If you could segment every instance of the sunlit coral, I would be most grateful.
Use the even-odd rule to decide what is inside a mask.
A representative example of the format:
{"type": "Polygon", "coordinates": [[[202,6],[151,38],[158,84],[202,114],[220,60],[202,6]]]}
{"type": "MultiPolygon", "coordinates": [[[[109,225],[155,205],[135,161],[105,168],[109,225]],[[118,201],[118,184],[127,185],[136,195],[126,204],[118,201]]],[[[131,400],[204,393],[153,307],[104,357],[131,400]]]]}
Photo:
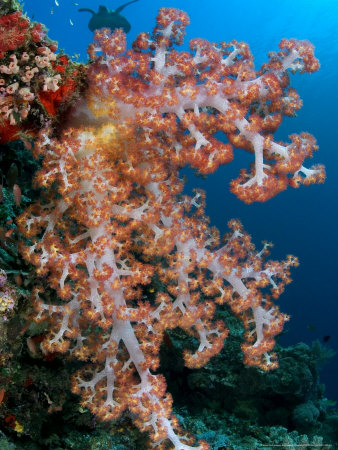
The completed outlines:
{"type": "Polygon", "coordinates": [[[278,363],[273,350],[275,338],[288,318],[273,302],[290,281],[290,268],[298,264],[296,258],[290,257],[281,262],[267,260],[269,245],[258,251],[238,220],[229,221],[230,232],[222,240],[205,215],[205,193],[197,190],[192,198],[184,194],[179,170],[188,164],[204,175],[233,160],[233,147],[242,147],[255,155],[255,166],[249,171],[243,170],[230,188],[244,202],[265,201],[286,188],[325,180],[322,166],[304,168],[303,163],[317,148],[313,137],[305,133],[292,136],[290,143],[275,142],[271,133],[279,127],[282,115],[300,106],[296,96],[289,92],[286,72],[298,70],[311,72],[319,68],[310,43],[283,39],[278,53],[256,74],[248,46],[240,42],[214,44],[201,39],[191,40],[189,52],[179,53],[174,46],[182,43],[188,17],[184,12],[169,8],[161,8],[152,37],[142,33],[127,51],[125,37],[121,31],[98,30],[89,52],[92,62],[88,71],[89,86],[86,101],[72,112],[73,127],[65,127],[59,137],[49,128],[42,130],[33,150],[36,157],[43,157],[43,168],[36,174],[35,183],[47,195],[18,218],[18,225],[31,244],[22,245],[23,255],[58,294],[59,300],[52,304],[44,299],[42,286],[34,291],[35,319],[50,321],[49,333],[41,344],[43,352],[65,352],[87,364],[73,376],[72,390],[81,396],[83,404],[103,420],[116,419],[126,408],[131,411],[138,427],[149,433],[153,447],[164,448],[169,442],[175,450],[204,449],[209,447],[203,440],[197,444],[179,427],[177,418],[172,413],[172,397],[167,393],[164,377],[154,372],[159,366],[159,349],[166,330],[180,327],[195,339],[196,349],[184,351],[185,364],[192,369],[202,367],[221,349],[228,332],[223,322],[214,320],[215,306],[229,303],[232,310],[243,322],[246,332],[243,344],[244,363],[265,370],[275,369],[278,363]],[[155,279],[157,291],[151,296],[155,279]]]}

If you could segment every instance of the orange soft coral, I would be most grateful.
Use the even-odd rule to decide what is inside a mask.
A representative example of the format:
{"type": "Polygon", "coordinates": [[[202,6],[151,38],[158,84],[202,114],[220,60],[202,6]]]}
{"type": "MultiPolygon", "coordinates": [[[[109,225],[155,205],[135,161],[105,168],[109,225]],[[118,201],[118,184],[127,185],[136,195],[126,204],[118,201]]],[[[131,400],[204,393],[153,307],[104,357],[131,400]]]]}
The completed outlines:
{"type": "MultiPolygon", "coordinates": [[[[233,149],[242,146],[255,156],[255,166],[249,171],[243,170],[231,186],[232,191],[245,202],[264,201],[286,188],[291,179],[305,184],[323,181],[323,168],[305,169],[303,162],[317,147],[310,134],[293,135],[291,143],[274,142],[271,132],[280,123],[288,93],[285,74],[289,70],[313,71],[316,67],[312,45],[296,41],[283,41],[279,52],[260,74],[254,71],[252,56],[246,44],[234,41],[229,44],[210,44],[200,39],[193,40],[190,52],[179,53],[173,46],[181,43],[189,17],[180,10],[161,8],[152,37],[142,33],[128,51],[122,31],[99,30],[95,35],[95,43],[89,49],[92,62],[88,71],[89,88],[86,98],[73,113],[73,126],[65,126],[57,136],[52,126],[42,130],[35,144],[34,155],[43,158],[42,169],[36,174],[35,183],[45,194],[17,220],[19,228],[31,241],[22,250],[25,257],[57,292],[60,300],[45,298],[38,289],[34,291],[35,321],[49,321],[49,331],[41,345],[44,352],[64,353],[87,363],[73,376],[72,391],[81,396],[82,404],[103,420],[115,419],[129,409],[139,430],[149,433],[152,447],[180,450],[208,449],[206,442],[195,443],[179,426],[177,417],[172,414],[172,397],[167,393],[164,377],[157,373],[160,347],[168,330],[179,327],[194,337],[195,349],[184,350],[185,365],[191,368],[201,367],[220,351],[228,333],[224,322],[214,320],[216,305],[227,303],[246,329],[242,350],[246,364],[270,371],[279,365],[273,350],[275,338],[288,318],[273,303],[291,280],[290,269],[298,263],[292,256],[281,262],[267,260],[269,244],[258,252],[238,220],[229,221],[230,231],[221,242],[218,231],[210,227],[205,212],[205,194],[197,190],[192,198],[184,194],[179,169],[189,164],[202,174],[213,172],[233,159],[233,149]],[[217,131],[222,131],[230,142],[217,141],[217,131]]],[[[62,96],[71,93],[72,85],[61,85],[46,98],[45,107],[51,115],[55,113],[62,96]]]]}

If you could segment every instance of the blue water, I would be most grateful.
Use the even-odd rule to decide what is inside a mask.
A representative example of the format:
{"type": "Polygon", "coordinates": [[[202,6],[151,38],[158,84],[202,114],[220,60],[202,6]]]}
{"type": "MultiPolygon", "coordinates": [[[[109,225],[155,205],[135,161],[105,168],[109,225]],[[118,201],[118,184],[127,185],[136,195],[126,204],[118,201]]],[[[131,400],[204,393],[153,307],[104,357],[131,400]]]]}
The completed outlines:
{"type": "MultiPolygon", "coordinates": [[[[337,92],[338,72],[338,2],[334,0],[224,0],[157,0],[142,0],[123,9],[123,13],[132,25],[128,38],[129,45],[140,31],[151,31],[159,6],[176,7],[188,12],[192,23],[187,29],[186,44],[190,38],[199,37],[214,41],[244,40],[249,44],[258,69],[269,51],[276,50],[280,39],[293,37],[312,41],[322,66],[316,74],[294,76],[291,83],[298,91],[303,101],[303,107],[296,118],[286,118],[277,135],[278,139],[286,141],[289,134],[308,131],[317,138],[320,148],[312,162],[325,164],[327,171],[327,180],[325,184],[288,190],[265,204],[245,205],[228,192],[229,181],[237,176],[239,169],[247,166],[250,157],[240,150],[236,151],[235,161],[205,180],[197,179],[190,173],[188,188],[199,186],[207,191],[207,213],[212,219],[212,223],[225,233],[227,221],[232,217],[239,218],[258,246],[261,240],[272,241],[275,245],[272,256],[277,259],[289,254],[298,256],[301,264],[293,273],[293,283],[287,287],[279,302],[282,311],[291,315],[291,320],[286,326],[287,333],[279,340],[284,346],[302,341],[310,344],[314,340],[330,335],[330,339],[326,345],[338,350],[338,237],[338,96],[337,92]]],[[[30,17],[45,24],[49,30],[49,36],[59,42],[59,48],[63,48],[68,54],[79,54],[81,60],[86,61],[86,47],[91,41],[92,35],[87,26],[91,14],[76,12],[79,7],[97,10],[98,4],[105,4],[111,8],[115,8],[124,2],[96,0],[57,0],[59,6],[52,0],[25,0],[25,10],[30,17]]],[[[326,393],[329,398],[338,400],[338,355],[322,369],[321,379],[327,385],[326,393]]]]}

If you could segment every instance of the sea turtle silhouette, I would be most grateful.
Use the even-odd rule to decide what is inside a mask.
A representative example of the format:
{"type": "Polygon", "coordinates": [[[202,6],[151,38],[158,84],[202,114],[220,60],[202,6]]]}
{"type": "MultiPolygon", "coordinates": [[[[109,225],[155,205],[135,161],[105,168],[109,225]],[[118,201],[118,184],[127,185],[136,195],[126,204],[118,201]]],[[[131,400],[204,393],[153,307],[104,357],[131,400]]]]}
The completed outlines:
{"type": "Polygon", "coordinates": [[[92,31],[102,28],[110,28],[112,31],[117,28],[122,28],[126,33],[130,31],[131,26],[125,17],[119,13],[128,5],[139,0],[132,0],[120,6],[115,10],[109,10],[107,7],[100,5],[97,13],[91,9],[87,8],[81,8],[77,11],[82,12],[91,12],[92,16],[88,24],[88,28],[92,31]]]}

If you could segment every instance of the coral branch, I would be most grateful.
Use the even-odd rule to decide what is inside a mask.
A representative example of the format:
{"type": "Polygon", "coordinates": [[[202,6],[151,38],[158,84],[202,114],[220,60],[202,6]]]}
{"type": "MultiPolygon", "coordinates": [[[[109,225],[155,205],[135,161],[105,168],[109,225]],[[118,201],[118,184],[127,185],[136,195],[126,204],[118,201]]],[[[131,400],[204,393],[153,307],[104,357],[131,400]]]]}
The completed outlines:
{"type": "MultiPolygon", "coordinates": [[[[231,189],[243,202],[265,201],[287,187],[324,181],[324,170],[320,165],[308,170],[302,164],[317,148],[314,138],[306,133],[291,136],[291,143],[275,142],[272,134],[278,127],[284,114],[290,114],[300,106],[298,97],[288,86],[288,71],[311,72],[319,68],[310,43],[293,40],[282,40],[279,53],[270,54],[270,61],[256,74],[248,46],[240,42],[213,44],[198,38],[190,42],[190,52],[178,52],[174,47],[182,43],[185,27],[190,21],[185,13],[171,8],[161,8],[152,37],[142,32],[128,51],[123,31],[98,30],[89,51],[92,61],[88,71],[89,86],[86,101],[79,104],[71,119],[81,125],[65,128],[58,137],[48,128],[42,131],[35,145],[34,155],[43,157],[43,165],[34,180],[45,194],[41,201],[31,206],[17,221],[30,243],[22,248],[24,255],[57,291],[59,300],[52,304],[41,293],[35,292],[36,320],[48,320],[51,328],[42,345],[43,351],[66,353],[87,363],[73,378],[73,391],[82,396],[82,403],[103,420],[115,419],[126,409],[132,412],[137,426],[150,434],[152,445],[162,449],[170,442],[174,449],[209,448],[205,442],[195,444],[178,425],[163,376],[153,372],[159,367],[159,349],[166,330],[181,327],[195,338],[197,348],[184,352],[186,366],[193,368],[201,367],[220,351],[228,332],[223,322],[213,320],[216,306],[227,302],[246,327],[245,341],[242,346],[245,363],[267,370],[277,367],[277,358],[272,352],[276,337],[288,319],[273,303],[290,281],[290,268],[298,263],[292,256],[281,262],[267,261],[268,245],[258,252],[239,222],[234,220],[229,223],[230,231],[221,245],[217,231],[210,227],[204,212],[204,192],[196,191],[194,198],[184,195],[179,170],[188,164],[204,175],[233,160],[233,147],[242,147],[255,155],[254,167],[231,182],[231,189]],[[154,296],[148,295],[156,277],[159,286],[154,296]],[[220,131],[225,142],[218,140],[220,131]]],[[[57,81],[45,80],[52,90],[57,81]]]]}

